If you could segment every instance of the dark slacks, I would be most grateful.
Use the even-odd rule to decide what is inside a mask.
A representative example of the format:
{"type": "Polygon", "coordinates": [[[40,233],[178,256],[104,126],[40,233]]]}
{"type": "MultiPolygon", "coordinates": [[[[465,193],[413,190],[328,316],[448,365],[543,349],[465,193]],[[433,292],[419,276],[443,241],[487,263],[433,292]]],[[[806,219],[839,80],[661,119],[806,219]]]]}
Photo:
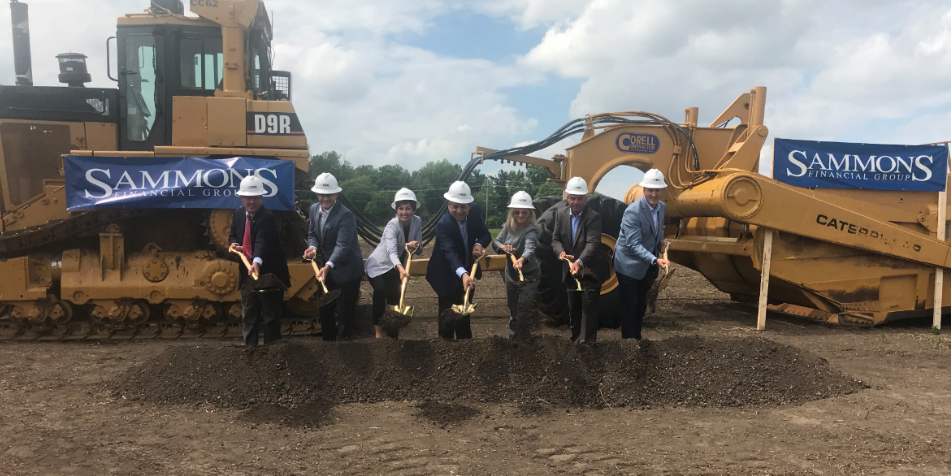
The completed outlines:
{"type": "Polygon", "coordinates": [[[386,311],[387,305],[398,305],[399,301],[401,285],[401,281],[398,269],[394,268],[381,275],[368,279],[373,290],[372,311],[372,320],[374,325],[379,325],[380,319],[386,311]]]}
{"type": "Polygon", "coordinates": [[[642,279],[636,279],[617,273],[620,296],[621,308],[620,324],[622,338],[632,338],[640,340],[642,336],[642,324],[647,306],[647,296],[658,275],[658,266],[652,264],[642,279]]]}
{"type": "Polygon", "coordinates": [[[571,330],[571,342],[576,343],[596,342],[598,327],[598,308],[600,297],[600,284],[593,281],[582,279],[581,283],[584,291],[577,291],[577,284],[572,276],[567,276],[565,282],[567,286],[569,323],[571,330]]]}
{"type": "MultiPolygon", "coordinates": [[[[455,319],[448,320],[444,318],[445,313],[449,311],[453,305],[457,304],[461,305],[464,301],[464,293],[461,283],[458,287],[448,294],[438,298],[438,333],[440,337],[447,339],[454,339],[452,338],[465,339],[472,338],[471,324],[469,316],[459,317],[455,319]]],[[[472,301],[475,291],[470,292],[470,302],[472,301]]]]}
{"type": "Polygon", "coordinates": [[[259,336],[262,326],[264,331],[264,344],[273,343],[281,338],[281,328],[280,319],[283,309],[283,292],[256,292],[246,288],[241,291],[241,300],[243,319],[243,336],[245,345],[256,346],[259,341],[259,336]]]}
{"type": "MultiPolygon", "coordinates": [[[[381,318],[386,311],[388,305],[394,306],[399,304],[400,293],[402,281],[401,281],[398,269],[394,268],[383,274],[372,278],[368,278],[373,290],[372,301],[372,319],[374,326],[379,325],[381,318]]],[[[393,338],[398,338],[399,333],[399,329],[383,329],[386,336],[393,338]]]]}
{"type": "Polygon", "coordinates": [[[353,321],[356,305],[359,298],[361,278],[344,283],[338,283],[328,275],[325,282],[329,291],[338,289],[342,292],[335,300],[319,308],[319,319],[322,331],[322,337],[324,341],[351,339],[353,330],[353,321]]]}

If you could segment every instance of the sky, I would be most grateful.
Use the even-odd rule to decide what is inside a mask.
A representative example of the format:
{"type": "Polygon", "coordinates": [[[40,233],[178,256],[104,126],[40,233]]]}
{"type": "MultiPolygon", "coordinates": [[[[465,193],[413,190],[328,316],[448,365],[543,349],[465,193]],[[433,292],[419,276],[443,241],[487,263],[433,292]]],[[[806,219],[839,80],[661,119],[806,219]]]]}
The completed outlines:
{"type": "MultiPolygon", "coordinates": [[[[335,149],[355,165],[397,163],[410,170],[436,159],[465,164],[477,145],[500,149],[541,140],[570,120],[599,112],[638,110],[653,112],[680,121],[685,107],[699,106],[701,124],[709,123],[739,95],[758,85],[767,87],[766,123],[773,138],[912,144],[951,140],[951,1],[825,0],[729,0],[725,1],[603,0],[267,0],[266,7],[273,13],[275,68],[293,72],[293,103],[307,135],[312,154],[335,149]]],[[[106,76],[106,38],[115,34],[116,17],[147,8],[145,0],[30,0],[34,78],[36,85],[56,85],[56,54],[71,51],[86,53],[94,87],[115,87],[106,76]]],[[[14,83],[8,9],[0,7],[0,52],[0,84],[14,83]]],[[[619,198],[642,175],[628,167],[609,173],[597,190],[619,198]]],[[[578,140],[577,136],[534,154],[547,159],[578,140]]],[[[767,171],[771,153],[770,139],[762,153],[763,172],[767,171]]],[[[487,163],[481,170],[492,174],[501,166],[487,163]]]]}

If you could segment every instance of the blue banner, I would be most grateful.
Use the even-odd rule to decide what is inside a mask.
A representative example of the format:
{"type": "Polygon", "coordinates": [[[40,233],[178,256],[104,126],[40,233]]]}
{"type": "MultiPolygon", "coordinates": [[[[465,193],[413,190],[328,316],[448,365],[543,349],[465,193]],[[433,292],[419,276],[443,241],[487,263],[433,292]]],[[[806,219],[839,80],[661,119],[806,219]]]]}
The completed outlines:
{"type": "Polygon", "coordinates": [[[886,145],[775,139],[773,153],[773,178],[793,186],[806,187],[879,190],[924,191],[944,191],[948,170],[948,146],[930,146],[886,145]]]}
{"type": "Polygon", "coordinates": [[[212,159],[189,157],[107,157],[67,156],[64,162],[67,210],[127,208],[173,208],[234,209],[242,204],[237,194],[241,180],[249,174],[259,177],[265,185],[264,205],[271,210],[294,210],[294,180],[295,166],[292,161],[270,160],[239,157],[224,159],[212,159]]]}

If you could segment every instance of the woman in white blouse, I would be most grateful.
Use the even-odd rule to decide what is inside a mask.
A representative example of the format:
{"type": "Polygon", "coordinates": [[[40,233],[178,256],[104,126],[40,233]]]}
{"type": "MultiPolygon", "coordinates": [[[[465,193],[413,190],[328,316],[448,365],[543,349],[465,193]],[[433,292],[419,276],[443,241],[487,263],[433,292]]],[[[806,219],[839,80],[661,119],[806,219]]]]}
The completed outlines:
{"type": "Polygon", "coordinates": [[[396,217],[389,221],[386,226],[379,244],[365,262],[365,267],[373,292],[372,317],[377,339],[384,336],[379,322],[388,305],[398,305],[402,278],[408,277],[403,264],[407,258],[406,245],[415,254],[421,254],[422,229],[421,218],[414,214],[420,204],[411,190],[404,188],[397,192],[392,206],[396,211],[396,217]]]}

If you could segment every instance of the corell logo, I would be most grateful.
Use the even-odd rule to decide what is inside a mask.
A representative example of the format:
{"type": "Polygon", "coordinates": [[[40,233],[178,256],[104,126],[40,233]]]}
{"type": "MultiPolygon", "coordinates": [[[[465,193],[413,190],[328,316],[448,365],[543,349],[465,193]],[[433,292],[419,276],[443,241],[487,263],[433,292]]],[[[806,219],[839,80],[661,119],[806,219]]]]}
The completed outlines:
{"type": "Polygon", "coordinates": [[[616,139],[616,148],[622,152],[648,154],[654,154],[659,148],[659,139],[654,134],[624,133],[620,133],[616,139]]]}

